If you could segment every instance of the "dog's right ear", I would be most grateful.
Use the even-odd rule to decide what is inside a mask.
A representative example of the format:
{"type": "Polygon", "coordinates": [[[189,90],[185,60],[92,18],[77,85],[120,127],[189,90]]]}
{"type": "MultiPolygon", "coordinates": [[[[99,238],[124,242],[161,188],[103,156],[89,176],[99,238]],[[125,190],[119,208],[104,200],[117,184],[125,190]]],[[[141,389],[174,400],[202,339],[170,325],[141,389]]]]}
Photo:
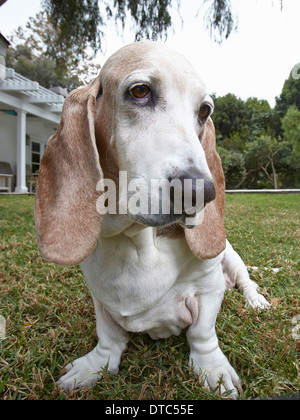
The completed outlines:
{"type": "Polygon", "coordinates": [[[97,182],[103,177],[96,145],[94,123],[96,104],[96,98],[100,88],[100,76],[95,81],[85,88],[80,88],[71,92],[64,102],[62,117],[57,132],[50,138],[41,162],[35,201],[35,217],[38,246],[43,257],[52,262],[62,265],[72,266],[82,262],[89,256],[97,242],[101,228],[102,218],[96,209],[97,194],[96,189],[97,182]]]}
{"type": "Polygon", "coordinates": [[[205,154],[208,166],[211,172],[213,179],[216,195],[214,200],[206,204],[204,211],[204,219],[200,224],[192,229],[185,229],[185,235],[188,245],[195,256],[200,259],[210,259],[215,257],[221,253],[225,248],[226,244],[226,239],[224,225],[225,189],[225,182],[221,159],[216,150],[216,139],[214,126],[212,121],[209,117],[200,138],[205,154]]]}

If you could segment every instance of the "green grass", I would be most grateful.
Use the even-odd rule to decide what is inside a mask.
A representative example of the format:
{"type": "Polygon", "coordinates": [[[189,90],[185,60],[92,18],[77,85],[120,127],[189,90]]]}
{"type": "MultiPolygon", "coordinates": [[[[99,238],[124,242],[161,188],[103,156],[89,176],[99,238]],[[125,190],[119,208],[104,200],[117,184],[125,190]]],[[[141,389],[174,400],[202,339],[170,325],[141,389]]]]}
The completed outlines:
{"type": "MultiPolygon", "coordinates": [[[[68,269],[56,266],[43,260],[39,255],[36,245],[33,211],[34,197],[11,197],[0,197],[0,231],[1,235],[0,284],[0,314],[7,319],[7,339],[0,341],[0,399],[221,399],[217,395],[208,393],[206,389],[201,387],[187,367],[189,350],[184,334],[165,340],[153,341],[145,334],[132,334],[128,347],[123,356],[119,374],[115,376],[106,373],[93,390],[67,395],[55,388],[55,381],[64,365],[92,349],[96,342],[95,321],[93,305],[79,268],[68,269]]],[[[298,356],[300,351],[300,344],[292,336],[292,317],[300,314],[299,301],[299,245],[300,195],[227,195],[226,220],[227,236],[247,264],[260,267],[252,275],[266,297],[272,304],[271,309],[263,313],[245,307],[243,298],[236,290],[227,291],[217,322],[217,330],[221,348],[237,371],[243,383],[243,398],[262,398],[286,395],[299,392],[300,385],[298,356]],[[281,269],[277,274],[262,267],[277,267],[281,269]]]]}

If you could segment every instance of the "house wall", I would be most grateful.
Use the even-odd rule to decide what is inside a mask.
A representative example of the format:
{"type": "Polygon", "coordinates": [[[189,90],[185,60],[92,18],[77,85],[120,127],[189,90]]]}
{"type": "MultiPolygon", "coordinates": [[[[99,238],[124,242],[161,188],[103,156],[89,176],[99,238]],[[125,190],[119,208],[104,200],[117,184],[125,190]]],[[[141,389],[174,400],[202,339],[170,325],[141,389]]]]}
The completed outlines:
{"type": "Polygon", "coordinates": [[[0,54],[0,80],[5,78],[6,74],[6,68],[5,70],[6,62],[5,57],[0,54]]]}
{"type": "Polygon", "coordinates": [[[7,162],[11,165],[13,172],[16,173],[16,148],[17,140],[16,142],[17,136],[17,117],[0,112],[0,161],[7,162]]]}
{"type": "Polygon", "coordinates": [[[9,45],[9,43],[2,35],[1,33],[0,36],[0,55],[4,56],[5,58],[6,56],[7,49],[9,45]]]}
{"type": "MultiPolygon", "coordinates": [[[[15,175],[16,173],[17,147],[17,116],[15,116],[0,112],[0,161],[9,162],[15,175]]],[[[54,123],[47,122],[39,118],[26,116],[26,133],[27,137],[26,142],[26,164],[31,165],[31,142],[40,143],[41,157],[43,153],[49,137],[54,133],[57,127],[54,123]]]]}
{"type": "Polygon", "coordinates": [[[5,72],[6,60],[6,55],[7,49],[9,44],[7,40],[3,38],[3,37],[0,33],[0,79],[1,79],[5,78],[6,70],[5,72]]]}

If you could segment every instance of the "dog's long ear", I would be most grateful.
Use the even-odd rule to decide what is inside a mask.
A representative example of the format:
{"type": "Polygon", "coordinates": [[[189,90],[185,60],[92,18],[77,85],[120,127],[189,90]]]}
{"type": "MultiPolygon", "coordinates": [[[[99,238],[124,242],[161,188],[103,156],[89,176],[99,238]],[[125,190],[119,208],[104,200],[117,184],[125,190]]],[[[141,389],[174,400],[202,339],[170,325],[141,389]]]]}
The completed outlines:
{"type": "Polygon", "coordinates": [[[56,133],[50,138],[41,161],[35,203],[35,216],[38,246],[43,257],[52,262],[68,266],[75,265],[83,261],[88,257],[96,243],[100,232],[102,219],[96,209],[96,202],[97,198],[96,185],[102,175],[95,138],[94,122],[96,99],[99,89],[100,82],[99,77],[87,87],[78,89],[70,93],[64,103],[61,121],[56,133]]]}
{"type": "Polygon", "coordinates": [[[209,259],[217,256],[224,250],[226,243],[223,217],[224,219],[225,195],[225,183],[221,160],[216,150],[215,130],[212,120],[209,118],[206,123],[206,126],[200,137],[201,143],[205,152],[207,163],[212,175],[216,194],[215,199],[206,205],[204,209],[204,217],[202,223],[191,229],[185,229],[185,236],[188,244],[191,250],[196,257],[202,259],[209,259]]]}

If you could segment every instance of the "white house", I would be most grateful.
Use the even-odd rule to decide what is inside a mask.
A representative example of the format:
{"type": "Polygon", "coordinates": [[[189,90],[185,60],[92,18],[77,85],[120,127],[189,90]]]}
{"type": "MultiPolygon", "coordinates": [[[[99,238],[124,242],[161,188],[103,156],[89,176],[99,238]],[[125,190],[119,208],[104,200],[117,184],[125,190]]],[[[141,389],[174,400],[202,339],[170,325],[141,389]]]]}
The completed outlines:
{"type": "Polygon", "coordinates": [[[40,160],[46,147],[47,141],[57,128],[60,120],[64,96],[47,89],[17,73],[12,69],[5,67],[6,50],[9,43],[0,32],[0,192],[13,190],[17,193],[25,193],[32,187],[30,183],[39,169],[40,160]],[[11,176],[8,172],[7,168],[11,168],[11,176]]]}

